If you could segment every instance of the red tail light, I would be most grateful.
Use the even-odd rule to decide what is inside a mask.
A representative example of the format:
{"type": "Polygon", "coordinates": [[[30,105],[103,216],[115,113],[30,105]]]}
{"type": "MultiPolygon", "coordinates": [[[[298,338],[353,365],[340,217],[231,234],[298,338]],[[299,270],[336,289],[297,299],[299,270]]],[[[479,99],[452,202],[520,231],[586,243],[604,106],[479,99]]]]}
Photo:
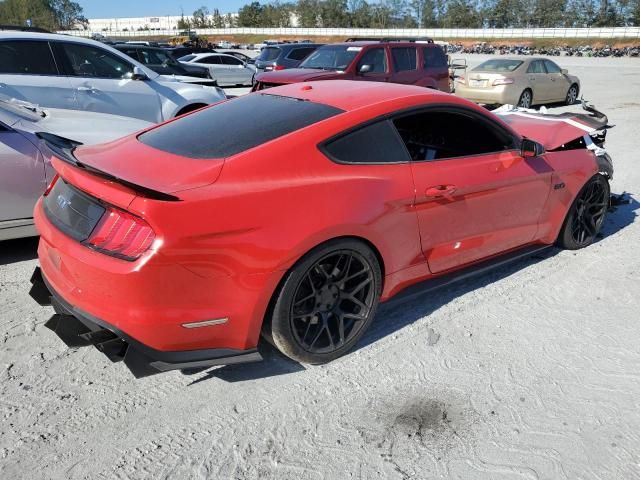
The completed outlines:
{"type": "Polygon", "coordinates": [[[155,238],[155,234],[152,228],[142,219],[122,210],[112,207],[108,207],[102,218],[86,242],[89,246],[103,253],[126,260],[132,261],[140,257],[152,244],[155,238]]]}
{"type": "Polygon", "coordinates": [[[47,196],[53,188],[59,178],[59,176],[60,175],[56,174],[50,183],[46,188],[43,194],[43,196],[47,196]]]}
{"type": "Polygon", "coordinates": [[[284,70],[286,68],[282,65],[274,65],[273,70],[276,71],[284,70]]]}

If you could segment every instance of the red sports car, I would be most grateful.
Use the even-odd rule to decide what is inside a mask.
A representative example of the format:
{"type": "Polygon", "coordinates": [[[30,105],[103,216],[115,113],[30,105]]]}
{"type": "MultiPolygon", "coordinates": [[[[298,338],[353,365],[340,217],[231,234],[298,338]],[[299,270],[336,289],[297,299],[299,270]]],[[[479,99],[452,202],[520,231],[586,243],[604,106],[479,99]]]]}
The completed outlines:
{"type": "Polygon", "coordinates": [[[35,207],[35,220],[41,236],[39,252],[40,267],[33,276],[32,296],[42,304],[53,304],[56,313],[47,324],[68,346],[94,345],[113,361],[123,360],[138,378],[162,371],[257,360],[261,333],[286,355],[299,362],[320,363],[335,359],[352,348],[372,321],[379,302],[388,300],[406,287],[425,280],[449,278],[460,272],[543,246],[556,244],[572,250],[590,245],[601,228],[609,202],[610,160],[603,147],[607,118],[595,111],[590,114],[539,115],[511,110],[496,115],[455,96],[418,87],[367,82],[331,81],[288,85],[226,101],[106,145],[74,148],[61,141],[51,146],[58,176],[35,207]]]}

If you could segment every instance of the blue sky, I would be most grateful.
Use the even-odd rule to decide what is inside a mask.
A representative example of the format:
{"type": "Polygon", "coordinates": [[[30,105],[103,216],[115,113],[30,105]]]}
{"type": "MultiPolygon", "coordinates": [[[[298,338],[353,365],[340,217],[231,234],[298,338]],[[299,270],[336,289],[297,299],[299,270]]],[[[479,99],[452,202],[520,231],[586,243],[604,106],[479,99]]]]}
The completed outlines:
{"type": "Polygon", "coordinates": [[[240,7],[251,0],[224,0],[215,2],[203,0],[76,0],[82,7],[86,18],[138,17],[174,15],[180,15],[183,8],[185,16],[191,16],[194,10],[204,5],[211,10],[218,8],[222,13],[235,12],[240,7]]]}

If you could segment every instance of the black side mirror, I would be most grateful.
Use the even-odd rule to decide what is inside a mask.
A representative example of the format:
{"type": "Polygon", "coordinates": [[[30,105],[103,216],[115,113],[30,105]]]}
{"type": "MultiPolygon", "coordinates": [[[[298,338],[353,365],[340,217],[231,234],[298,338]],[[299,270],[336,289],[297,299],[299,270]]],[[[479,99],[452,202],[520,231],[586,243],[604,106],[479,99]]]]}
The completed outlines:
{"type": "Polygon", "coordinates": [[[541,144],[529,139],[523,138],[521,145],[521,156],[525,158],[530,158],[539,156],[544,153],[544,148],[541,144]]]}

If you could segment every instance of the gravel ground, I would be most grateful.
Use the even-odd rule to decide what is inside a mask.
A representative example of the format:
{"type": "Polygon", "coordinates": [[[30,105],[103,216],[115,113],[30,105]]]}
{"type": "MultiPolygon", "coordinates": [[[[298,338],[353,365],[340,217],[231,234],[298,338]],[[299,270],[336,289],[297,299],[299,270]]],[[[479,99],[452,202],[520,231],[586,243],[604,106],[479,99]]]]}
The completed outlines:
{"type": "Polygon", "coordinates": [[[608,217],[602,239],[585,250],[574,252],[556,250],[406,303],[383,305],[373,326],[355,352],[322,367],[299,366],[266,347],[264,363],[219,368],[189,376],[174,372],[135,381],[122,364],[111,364],[95,349],[68,350],[43,324],[52,309],[39,307],[28,297],[29,277],[35,266],[36,240],[24,240],[0,243],[0,479],[202,478],[221,479],[447,478],[470,479],[640,479],[640,321],[640,270],[638,206],[640,179],[638,156],[640,136],[640,60],[632,59],[559,58],[559,62],[582,79],[584,95],[606,112],[615,127],[609,134],[608,147],[616,166],[613,192],[629,191],[634,200],[608,217]]]}

